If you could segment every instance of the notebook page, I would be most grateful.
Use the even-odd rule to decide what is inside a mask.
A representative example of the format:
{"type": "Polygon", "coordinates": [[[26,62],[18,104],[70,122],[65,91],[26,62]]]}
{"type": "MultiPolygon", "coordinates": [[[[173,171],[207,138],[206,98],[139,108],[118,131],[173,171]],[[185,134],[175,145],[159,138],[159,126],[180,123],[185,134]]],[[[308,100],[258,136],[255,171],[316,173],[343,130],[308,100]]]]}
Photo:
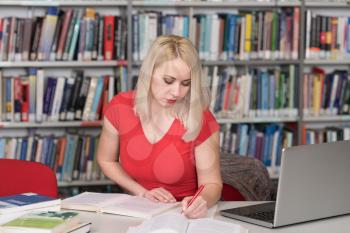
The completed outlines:
{"type": "Polygon", "coordinates": [[[84,192],[84,193],[62,200],[62,208],[63,208],[69,207],[69,205],[81,205],[94,206],[101,207],[106,205],[110,202],[114,201],[125,196],[127,196],[126,194],[106,193],[105,193],[84,192]]]}
{"type": "Polygon", "coordinates": [[[222,221],[211,219],[197,219],[195,220],[191,220],[188,228],[187,233],[248,233],[247,229],[237,224],[229,223],[224,222],[222,221]]]}
{"type": "MultiPolygon", "coordinates": [[[[215,204],[215,205],[208,209],[207,215],[203,218],[209,218],[213,219],[214,218],[216,213],[217,213],[218,208],[218,204],[215,204]]],[[[181,203],[180,206],[169,211],[170,212],[177,213],[181,213],[182,209],[181,203]]]]}
{"type": "Polygon", "coordinates": [[[128,230],[128,233],[186,233],[186,230],[188,226],[188,222],[187,218],[180,214],[176,213],[166,213],[168,214],[163,214],[151,219],[147,220],[140,225],[136,227],[133,227],[128,230]]]}
{"type": "Polygon", "coordinates": [[[128,215],[138,217],[143,217],[148,218],[172,208],[178,205],[178,203],[167,203],[153,202],[145,198],[134,196],[126,196],[119,199],[113,203],[111,203],[103,208],[102,207],[102,212],[128,215]]]}

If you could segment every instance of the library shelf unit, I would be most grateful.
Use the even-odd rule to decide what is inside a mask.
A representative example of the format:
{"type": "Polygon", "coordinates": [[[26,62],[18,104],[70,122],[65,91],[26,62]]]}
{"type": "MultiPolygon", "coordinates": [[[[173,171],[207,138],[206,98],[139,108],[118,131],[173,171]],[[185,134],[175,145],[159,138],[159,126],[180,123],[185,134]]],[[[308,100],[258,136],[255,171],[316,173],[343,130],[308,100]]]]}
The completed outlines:
{"type": "MultiPolygon", "coordinates": [[[[77,59],[75,54],[72,60],[57,59],[51,60],[30,59],[21,61],[3,58],[0,59],[0,68],[1,72],[0,79],[7,77],[22,76],[29,75],[29,69],[43,70],[45,74],[45,80],[52,76],[59,77],[57,76],[71,77],[73,71],[83,71],[83,75],[82,80],[86,79],[86,76],[94,76],[98,77],[102,75],[116,78],[120,74],[121,66],[125,69],[129,66],[128,55],[123,60],[115,56],[106,60],[100,58],[97,60],[85,59],[77,59]]],[[[11,22],[12,17],[21,18],[46,17],[48,9],[54,7],[65,11],[72,9],[72,20],[68,22],[73,25],[74,12],[80,12],[85,15],[85,8],[92,8],[100,15],[121,16],[125,18],[125,26],[127,22],[127,13],[129,8],[130,2],[125,0],[87,1],[82,0],[72,1],[61,0],[47,1],[32,1],[28,0],[20,1],[10,1],[2,0],[0,3],[0,19],[9,18],[11,22]]],[[[101,120],[92,119],[86,120],[47,121],[37,122],[38,121],[20,122],[12,120],[4,119],[0,119],[0,138],[12,140],[14,138],[20,139],[28,138],[41,138],[53,136],[58,140],[70,134],[76,134],[77,140],[84,140],[90,142],[90,150],[92,144],[96,144],[96,139],[93,139],[99,134],[102,123],[101,120]]],[[[70,189],[76,189],[80,187],[105,186],[115,187],[114,183],[104,178],[103,175],[99,175],[100,179],[96,180],[94,174],[92,177],[81,180],[70,179],[58,180],[58,185],[60,192],[71,194],[70,189]]],[[[76,42],[75,52],[79,49],[79,38],[76,42]]],[[[57,35],[57,42],[61,39],[60,35],[57,35]]],[[[114,40],[112,50],[116,49],[114,40]]],[[[81,17],[77,22],[81,23],[81,17]]],[[[125,40],[125,52],[127,44],[125,40]]],[[[91,161],[86,159],[87,163],[91,161]]],[[[67,30],[67,36],[68,31],[71,26],[67,30]]]]}

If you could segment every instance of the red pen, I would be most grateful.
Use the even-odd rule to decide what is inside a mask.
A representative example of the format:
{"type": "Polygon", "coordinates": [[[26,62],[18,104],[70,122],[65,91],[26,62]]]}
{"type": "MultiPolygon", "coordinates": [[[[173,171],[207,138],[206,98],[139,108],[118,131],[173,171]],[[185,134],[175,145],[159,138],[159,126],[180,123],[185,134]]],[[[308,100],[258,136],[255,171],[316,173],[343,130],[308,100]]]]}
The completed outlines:
{"type": "MultiPolygon", "coordinates": [[[[198,189],[194,195],[190,200],[187,205],[187,208],[193,203],[196,198],[197,198],[204,188],[204,185],[201,185],[198,189]]],[[[183,213],[183,211],[180,212],[183,213]]]]}

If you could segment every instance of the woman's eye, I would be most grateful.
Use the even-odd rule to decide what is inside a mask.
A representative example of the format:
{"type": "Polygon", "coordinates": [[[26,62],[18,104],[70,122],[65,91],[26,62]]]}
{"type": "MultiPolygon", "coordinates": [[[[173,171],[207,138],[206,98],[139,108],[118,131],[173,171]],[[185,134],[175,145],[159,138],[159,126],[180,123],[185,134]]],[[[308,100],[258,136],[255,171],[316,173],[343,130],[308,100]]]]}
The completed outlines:
{"type": "Polygon", "coordinates": [[[185,86],[190,86],[191,82],[189,81],[185,81],[187,82],[183,82],[182,85],[185,86]]]}
{"type": "Polygon", "coordinates": [[[170,79],[166,79],[165,77],[164,82],[167,84],[172,84],[173,82],[174,81],[170,79]]]}

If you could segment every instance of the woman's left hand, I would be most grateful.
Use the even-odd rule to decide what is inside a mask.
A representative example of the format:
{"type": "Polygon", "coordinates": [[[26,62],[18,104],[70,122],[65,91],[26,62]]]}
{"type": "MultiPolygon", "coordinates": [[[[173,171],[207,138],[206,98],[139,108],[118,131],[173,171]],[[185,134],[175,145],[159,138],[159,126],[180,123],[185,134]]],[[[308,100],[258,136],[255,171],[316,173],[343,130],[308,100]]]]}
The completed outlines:
{"type": "Polygon", "coordinates": [[[202,196],[198,196],[188,208],[187,205],[190,200],[191,200],[192,196],[188,196],[190,197],[185,197],[182,201],[182,208],[183,214],[189,218],[194,218],[192,219],[206,217],[208,210],[207,202],[202,196]]]}

